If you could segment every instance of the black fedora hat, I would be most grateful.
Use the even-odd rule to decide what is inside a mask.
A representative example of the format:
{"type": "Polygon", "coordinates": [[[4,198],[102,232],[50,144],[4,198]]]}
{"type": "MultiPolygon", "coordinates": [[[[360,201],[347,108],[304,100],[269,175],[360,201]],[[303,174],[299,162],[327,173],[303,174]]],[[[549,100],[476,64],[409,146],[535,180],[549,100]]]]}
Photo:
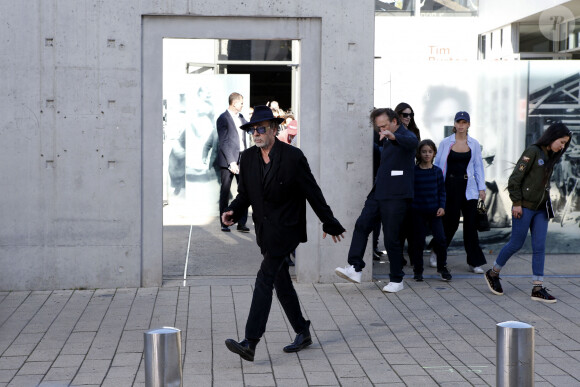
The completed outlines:
{"type": "Polygon", "coordinates": [[[247,130],[255,124],[260,122],[272,120],[278,124],[282,123],[285,119],[274,117],[272,110],[267,106],[263,105],[259,105],[254,107],[254,111],[250,121],[240,127],[242,130],[247,130]]]}

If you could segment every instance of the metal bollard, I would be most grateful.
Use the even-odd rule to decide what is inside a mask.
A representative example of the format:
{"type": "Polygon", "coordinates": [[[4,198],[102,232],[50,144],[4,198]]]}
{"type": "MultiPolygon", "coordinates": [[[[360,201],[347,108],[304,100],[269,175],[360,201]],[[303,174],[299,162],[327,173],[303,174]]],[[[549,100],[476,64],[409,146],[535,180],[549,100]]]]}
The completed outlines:
{"type": "Polygon", "coordinates": [[[161,327],[163,328],[153,329],[144,333],[145,386],[148,387],[182,387],[182,368],[181,345],[181,332],[179,329],[170,327],[161,327]]]}
{"type": "Polygon", "coordinates": [[[511,321],[496,324],[496,334],[497,338],[496,355],[497,362],[496,367],[496,387],[534,386],[534,327],[523,322],[511,321]]]}

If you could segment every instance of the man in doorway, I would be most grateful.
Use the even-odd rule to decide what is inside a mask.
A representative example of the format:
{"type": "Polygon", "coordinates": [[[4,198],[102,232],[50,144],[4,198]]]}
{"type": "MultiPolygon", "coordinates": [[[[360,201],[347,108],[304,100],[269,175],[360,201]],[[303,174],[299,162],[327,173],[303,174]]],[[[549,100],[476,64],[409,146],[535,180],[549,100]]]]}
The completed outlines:
{"type": "Polygon", "coordinates": [[[394,293],[404,289],[403,278],[403,247],[399,238],[402,224],[409,206],[414,196],[414,163],[418,140],[414,133],[407,129],[400,121],[399,115],[390,108],[381,108],[372,111],[370,117],[371,123],[379,129],[379,140],[385,139],[374,186],[368,195],[361,213],[355,224],[353,236],[348,255],[348,266],[335,268],[336,275],[355,283],[361,283],[362,270],[365,266],[363,259],[369,235],[372,231],[379,218],[383,224],[384,242],[390,264],[390,282],[383,288],[384,292],[394,293]]]}
{"type": "MultiPolygon", "coordinates": [[[[243,106],[243,96],[236,92],[230,94],[228,109],[218,117],[216,124],[219,146],[219,151],[218,162],[220,169],[220,177],[221,181],[219,203],[221,230],[224,232],[230,232],[230,228],[221,221],[221,215],[228,204],[232,181],[234,177],[239,184],[239,163],[242,152],[247,148],[249,141],[244,130],[239,128],[247,122],[241,113],[243,106]]],[[[237,230],[246,233],[250,231],[246,225],[247,219],[247,207],[244,213],[240,213],[237,230]]]]}
{"type": "Polygon", "coordinates": [[[302,314],[298,297],[292,283],[286,258],[302,242],[306,242],[306,199],[323,224],[323,239],[329,233],[335,243],[341,240],[345,231],[326,202],[322,193],[310,169],[306,158],[300,149],[284,143],[276,138],[278,126],[284,119],[275,117],[268,106],[256,106],[251,121],[241,126],[253,136],[255,145],[244,152],[241,158],[241,170],[237,196],[222,215],[222,222],[227,226],[234,225],[251,204],[253,211],[257,243],[260,248],[263,259],[256,280],[250,309],[245,330],[245,337],[240,343],[230,338],[225,342],[228,349],[248,361],[254,361],[255,348],[265,331],[272,302],[273,291],[275,287],[277,296],[293,329],[297,335],[293,343],[283,348],[284,352],[297,352],[312,344],[309,328],[310,321],[305,320],[302,314]]]}

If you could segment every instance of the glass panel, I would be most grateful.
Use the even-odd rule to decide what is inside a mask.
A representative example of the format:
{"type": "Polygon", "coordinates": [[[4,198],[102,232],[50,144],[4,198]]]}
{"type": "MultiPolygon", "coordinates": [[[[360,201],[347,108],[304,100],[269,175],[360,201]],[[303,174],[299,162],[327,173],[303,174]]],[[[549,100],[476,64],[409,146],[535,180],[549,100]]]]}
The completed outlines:
{"type": "Polygon", "coordinates": [[[396,14],[407,15],[414,14],[415,8],[415,0],[375,0],[375,11],[377,12],[391,14],[389,13],[396,14]]]}
{"type": "Polygon", "coordinates": [[[520,43],[519,41],[520,52],[552,52],[554,42],[546,38],[542,33],[538,24],[519,24],[519,35],[520,43]]]}
{"type": "Polygon", "coordinates": [[[478,16],[478,4],[479,0],[423,0],[421,8],[421,14],[426,16],[433,15],[443,15],[448,16],[452,15],[463,16],[478,16]]]}
{"type": "Polygon", "coordinates": [[[576,20],[577,21],[568,23],[568,47],[566,47],[570,50],[580,47],[579,41],[580,39],[580,19],[576,19],[576,20]]]}
{"type": "Polygon", "coordinates": [[[219,52],[218,56],[219,60],[235,60],[268,61],[292,61],[292,40],[220,40],[219,45],[219,52]]]}
{"type": "MultiPolygon", "coordinates": [[[[580,84],[580,62],[571,60],[561,61],[468,61],[409,63],[404,66],[376,65],[375,74],[381,73],[393,82],[385,87],[375,88],[375,106],[392,106],[402,100],[411,105],[415,113],[414,119],[421,132],[421,137],[432,139],[437,145],[445,137],[457,111],[464,110],[470,112],[471,120],[470,135],[480,141],[487,189],[486,203],[493,234],[480,233],[480,242],[485,251],[500,249],[509,239],[511,231],[511,201],[505,187],[516,162],[527,145],[536,141],[547,127],[555,121],[563,121],[574,134],[574,141],[553,171],[551,193],[557,223],[550,226],[551,249],[574,250],[559,239],[552,239],[552,232],[559,234],[553,238],[565,238],[568,233],[574,232],[578,235],[580,203],[580,183],[576,184],[580,174],[580,103],[578,96],[580,84]]],[[[456,237],[449,247],[449,251],[464,251],[459,229],[456,237]]],[[[524,249],[531,251],[530,243],[524,249]]]]}
{"type": "Polygon", "coordinates": [[[564,23],[562,25],[561,23],[559,27],[560,29],[559,33],[560,31],[559,40],[560,38],[559,46],[559,50],[562,51],[567,50],[567,25],[568,24],[564,23]]]}

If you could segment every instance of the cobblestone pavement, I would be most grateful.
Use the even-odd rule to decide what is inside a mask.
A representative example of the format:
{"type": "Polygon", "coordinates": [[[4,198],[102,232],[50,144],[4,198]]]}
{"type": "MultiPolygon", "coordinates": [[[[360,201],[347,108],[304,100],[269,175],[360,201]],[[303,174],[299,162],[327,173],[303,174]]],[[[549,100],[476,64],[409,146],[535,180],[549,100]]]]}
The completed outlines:
{"type": "MultiPolygon", "coordinates": [[[[512,272],[502,273],[505,296],[495,296],[489,292],[482,275],[459,273],[459,267],[453,270],[454,279],[446,284],[427,269],[425,282],[405,281],[405,289],[397,294],[382,293],[383,280],[355,285],[337,280],[336,284],[295,284],[305,313],[312,322],[313,345],[296,354],[286,354],[281,349],[295,337],[276,299],[273,304],[266,335],[258,345],[254,363],[243,361],[225,348],[224,339],[242,338],[255,276],[188,277],[187,286],[178,280],[168,280],[161,288],[124,288],[114,289],[0,292],[0,386],[140,386],[145,384],[143,353],[143,334],[147,329],[170,326],[182,329],[183,386],[436,386],[495,385],[496,323],[513,320],[529,323],[535,327],[535,386],[580,386],[580,263],[577,255],[548,257],[546,284],[559,301],[553,305],[530,300],[531,284],[527,273],[530,269],[529,256],[514,256],[512,272]]],[[[456,265],[464,265],[464,258],[458,256],[456,265]]]]}

